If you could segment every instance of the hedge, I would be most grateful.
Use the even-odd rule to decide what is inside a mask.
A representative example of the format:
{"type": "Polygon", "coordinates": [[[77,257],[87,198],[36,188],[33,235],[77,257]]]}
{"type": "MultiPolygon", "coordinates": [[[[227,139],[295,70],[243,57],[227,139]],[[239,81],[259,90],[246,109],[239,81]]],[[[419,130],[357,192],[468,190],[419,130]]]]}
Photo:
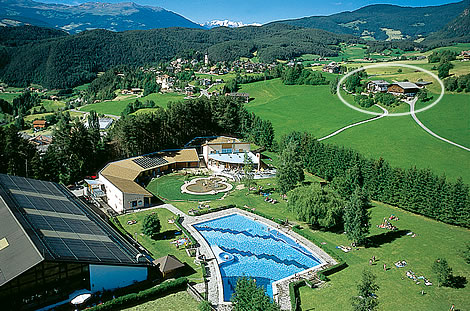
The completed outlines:
{"type": "Polygon", "coordinates": [[[267,215],[263,213],[256,210],[253,210],[249,208],[245,207],[237,207],[243,210],[257,215],[267,219],[275,222],[278,224],[283,225],[285,224],[284,220],[276,218],[271,218],[267,215]]]}
{"type": "Polygon", "coordinates": [[[237,206],[233,205],[229,205],[225,206],[222,206],[213,208],[198,210],[194,211],[193,214],[194,216],[198,216],[206,214],[223,210],[231,208],[235,208],[237,206]]]}
{"type": "Polygon", "coordinates": [[[189,238],[193,246],[198,244],[196,240],[194,238],[184,226],[179,222],[180,220],[180,215],[177,215],[175,222],[174,222],[177,227],[189,238]]]}
{"type": "Polygon", "coordinates": [[[128,294],[114,299],[87,309],[87,310],[92,311],[98,311],[117,310],[137,304],[143,301],[147,301],[151,299],[156,298],[166,293],[177,289],[181,289],[187,286],[188,278],[182,277],[175,280],[165,282],[157,286],[135,293],[128,294]]]}

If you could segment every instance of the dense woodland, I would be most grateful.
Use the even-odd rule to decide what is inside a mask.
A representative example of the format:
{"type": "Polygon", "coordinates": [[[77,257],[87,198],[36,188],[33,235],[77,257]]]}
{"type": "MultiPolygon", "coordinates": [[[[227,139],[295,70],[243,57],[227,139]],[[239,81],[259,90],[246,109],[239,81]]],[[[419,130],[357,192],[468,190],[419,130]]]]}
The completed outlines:
{"type": "Polygon", "coordinates": [[[469,186],[463,183],[460,178],[456,182],[447,180],[445,176],[437,176],[428,169],[418,169],[414,167],[406,169],[393,167],[384,159],[370,159],[353,150],[338,146],[321,143],[307,133],[294,132],[280,140],[280,151],[287,147],[289,142],[295,142],[298,148],[304,168],[309,172],[330,181],[336,191],[346,197],[352,194],[356,188],[362,189],[371,199],[386,203],[451,224],[470,227],[470,201],[469,186]]]}
{"type": "MultiPolygon", "coordinates": [[[[120,65],[138,66],[163,62],[193,50],[207,52],[212,61],[231,61],[244,57],[251,57],[256,50],[261,61],[269,63],[279,59],[290,59],[306,53],[311,53],[323,56],[337,56],[340,49],[339,42],[356,43],[362,40],[348,35],[335,35],[322,30],[306,29],[285,25],[269,25],[260,27],[246,27],[231,29],[222,27],[209,30],[176,28],[158,29],[139,31],[114,32],[102,30],[86,31],[76,35],[63,36],[59,33],[55,38],[43,39],[16,47],[14,42],[8,43],[12,46],[1,48],[0,78],[5,82],[12,85],[25,86],[31,83],[37,83],[49,88],[64,88],[78,85],[96,78],[96,73],[120,65]]],[[[22,27],[26,33],[18,38],[29,38],[30,27],[22,27]]]]}

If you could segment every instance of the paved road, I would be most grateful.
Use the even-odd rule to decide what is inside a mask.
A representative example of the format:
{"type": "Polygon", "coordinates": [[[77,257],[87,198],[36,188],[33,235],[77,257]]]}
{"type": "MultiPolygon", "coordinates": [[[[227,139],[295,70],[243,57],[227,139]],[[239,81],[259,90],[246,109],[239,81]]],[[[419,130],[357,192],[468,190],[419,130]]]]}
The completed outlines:
{"type": "MultiPolygon", "coordinates": [[[[89,114],[89,112],[79,110],[75,109],[70,109],[70,111],[81,113],[85,115],[89,114]]],[[[120,116],[108,114],[104,114],[105,116],[110,117],[116,119],[120,119],[120,116]]]]}
{"type": "Polygon", "coordinates": [[[324,137],[318,139],[318,141],[321,141],[327,139],[340,133],[345,130],[353,127],[359,125],[369,122],[377,120],[382,118],[388,115],[389,114],[388,110],[377,104],[374,105],[382,109],[384,113],[382,115],[358,122],[352,124],[344,127],[324,137]]]}
{"type": "Polygon", "coordinates": [[[415,113],[415,106],[417,99],[416,97],[415,99],[414,99],[410,101],[406,101],[410,106],[410,111],[413,118],[418,125],[431,135],[437,138],[438,139],[462,149],[467,150],[465,151],[470,151],[470,148],[461,145],[442,137],[433,132],[422,123],[417,117],[415,113]]]}

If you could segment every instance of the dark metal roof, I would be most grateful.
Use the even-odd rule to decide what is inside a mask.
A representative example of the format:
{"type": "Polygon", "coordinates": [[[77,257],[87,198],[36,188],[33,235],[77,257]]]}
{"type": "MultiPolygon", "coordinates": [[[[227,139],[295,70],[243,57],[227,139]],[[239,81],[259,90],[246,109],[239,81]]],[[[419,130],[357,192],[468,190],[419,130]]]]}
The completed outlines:
{"type": "Polygon", "coordinates": [[[41,259],[51,260],[72,261],[120,265],[139,265],[146,264],[136,259],[139,252],[89,208],[75,197],[64,187],[58,184],[20,177],[0,174],[0,194],[4,201],[2,214],[10,214],[9,226],[2,225],[6,220],[2,217],[0,221],[0,240],[14,229],[18,237],[22,231],[23,236],[20,242],[16,242],[12,239],[9,246],[0,251],[0,270],[10,266],[9,260],[2,258],[4,252],[8,252],[10,257],[17,261],[26,261],[30,266],[38,262],[32,254],[37,253],[41,259]],[[16,248],[21,251],[13,253],[16,248]]]}
{"type": "Polygon", "coordinates": [[[25,271],[33,267],[45,259],[44,258],[35,246],[33,242],[13,214],[2,197],[4,196],[3,190],[0,187],[0,272],[0,286],[1,286],[25,271]]]}

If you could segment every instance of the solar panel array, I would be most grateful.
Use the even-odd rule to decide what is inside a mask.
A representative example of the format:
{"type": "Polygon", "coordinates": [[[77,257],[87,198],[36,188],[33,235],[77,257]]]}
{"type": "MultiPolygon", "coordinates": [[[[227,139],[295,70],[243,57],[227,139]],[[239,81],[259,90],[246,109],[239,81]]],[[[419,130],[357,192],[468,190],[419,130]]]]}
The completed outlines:
{"type": "Polygon", "coordinates": [[[144,156],[131,160],[135,163],[141,167],[145,169],[149,169],[155,167],[168,163],[168,161],[161,157],[156,156],[152,157],[144,156]]]}
{"type": "Polygon", "coordinates": [[[0,174],[0,183],[10,194],[18,208],[44,243],[51,254],[57,259],[117,263],[136,263],[135,257],[138,252],[120,239],[112,232],[83,206],[57,185],[53,183],[0,174]]]}

